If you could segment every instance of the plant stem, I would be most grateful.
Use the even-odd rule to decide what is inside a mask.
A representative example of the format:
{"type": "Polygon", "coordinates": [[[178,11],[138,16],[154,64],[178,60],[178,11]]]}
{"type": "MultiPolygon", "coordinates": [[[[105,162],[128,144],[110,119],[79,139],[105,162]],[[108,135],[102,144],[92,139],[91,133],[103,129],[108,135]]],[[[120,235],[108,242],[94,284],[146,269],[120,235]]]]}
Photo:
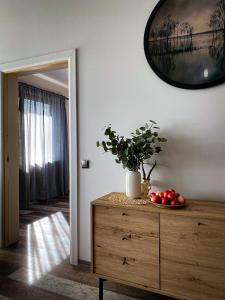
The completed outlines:
{"type": "Polygon", "coordinates": [[[141,165],[143,174],[143,180],[146,180],[146,174],[144,168],[144,163],[142,161],[141,165]]]}
{"type": "Polygon", "coordinates": [[[153,165],[148,174],[147,179],[148,180],[150,180],[150,177],[152,172],[156,166],[157,163],[155,159],[155,161],[153,165]]]}

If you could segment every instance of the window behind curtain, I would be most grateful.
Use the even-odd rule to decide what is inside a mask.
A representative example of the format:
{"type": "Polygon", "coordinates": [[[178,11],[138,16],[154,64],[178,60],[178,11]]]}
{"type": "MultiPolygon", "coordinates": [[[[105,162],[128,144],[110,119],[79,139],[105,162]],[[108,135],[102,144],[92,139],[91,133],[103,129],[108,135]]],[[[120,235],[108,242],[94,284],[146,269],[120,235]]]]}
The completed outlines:
{"type": "Polygon", "coordinates": [[[53,135],[52,125],[53,127],[52,117],[50,114],[50,104],[43,104],[40,102],[36,102],[31,100],[25,99],[24,102],[24,126],[25,148],[26,170],[29,173],[29,165],[33,167],[36,165],[43,167],[47,163],[52,163],[53,139],[52,133],[53,135]],[[36,111],[31,112],[30,106],[36,107],[36,111]],[[30,162],[29,159],[29,150],[30,152],[30,162]],[[31,140],[28,140],[30,136],[31,140]],[[36,134],[31,134],[34,133],[36,132],[36,134]]]}

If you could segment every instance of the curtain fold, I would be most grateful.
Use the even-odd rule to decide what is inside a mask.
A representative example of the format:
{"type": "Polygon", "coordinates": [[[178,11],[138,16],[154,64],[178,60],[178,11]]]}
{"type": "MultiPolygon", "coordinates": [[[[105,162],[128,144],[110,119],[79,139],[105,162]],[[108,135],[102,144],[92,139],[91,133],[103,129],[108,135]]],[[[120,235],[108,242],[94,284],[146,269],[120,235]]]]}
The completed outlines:
{"type": "Polygon", "coordinates": [[[30,205],[37,202],[49,200],[49,199],[64,196],[68,196],[69,190],[69,168],[68,139],[66,113],[66,98],[63,96],[34,87],[23,83],[19,83],[19,99],[20,121],[20,209],[29,209],[30,205]]]}

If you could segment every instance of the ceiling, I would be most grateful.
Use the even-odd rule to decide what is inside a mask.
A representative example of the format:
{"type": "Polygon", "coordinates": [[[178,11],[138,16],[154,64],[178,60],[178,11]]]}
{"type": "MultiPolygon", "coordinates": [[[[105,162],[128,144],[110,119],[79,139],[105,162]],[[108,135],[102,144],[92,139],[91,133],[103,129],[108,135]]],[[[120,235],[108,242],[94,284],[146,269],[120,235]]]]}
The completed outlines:
{"type": "Polygon", "coordinates": [[[27,75],[21,76],[17,79],[22,82],[35,86],[42,89],[54,92],[60,94],[64,95],[65,97],[69,97],[68,76],[68,68],[64,68],[66,69],[60,69],[48,71],[40,73],[29,74],[27,75]]]}
{"type": "Polygon", "coordinates": [[[43,75],[50,78],[51,79],[55,81],[57,81],[62,84],[68,87],[68,69],[66,68],[64,69],[54,70],[41,73],[40,75],[43,75]]]}

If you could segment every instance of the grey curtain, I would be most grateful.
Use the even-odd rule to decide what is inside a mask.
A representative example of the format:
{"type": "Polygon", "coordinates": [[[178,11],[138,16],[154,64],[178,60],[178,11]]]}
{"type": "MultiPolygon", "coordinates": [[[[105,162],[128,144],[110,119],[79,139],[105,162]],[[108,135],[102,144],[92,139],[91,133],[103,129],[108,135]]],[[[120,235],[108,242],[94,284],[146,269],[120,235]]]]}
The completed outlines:
{"type": "Polygon", "coordinates": [[[63,96],[34,87],[23,83],[19,83],[19,98],[20,120],[20,209],[29,209],[31,204],[57,197],[68,196],[69,190],[69,168],[68,145],[67,120],[66,115],[66,103],[67,99],[63,96]]]}

